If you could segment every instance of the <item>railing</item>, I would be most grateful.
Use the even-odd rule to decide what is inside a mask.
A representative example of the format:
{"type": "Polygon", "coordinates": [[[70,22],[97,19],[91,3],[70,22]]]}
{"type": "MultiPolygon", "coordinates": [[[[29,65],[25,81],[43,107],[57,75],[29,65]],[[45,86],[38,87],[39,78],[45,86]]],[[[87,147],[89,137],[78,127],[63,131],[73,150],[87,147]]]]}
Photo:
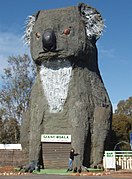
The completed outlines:
{"type": "Polygon", "coordinates": [[[104,169],[113,169],[117,170],[121,169],[126,170],[131,170],[132,168],[132,151],[105,151],[105,155],[103,159],[103,163],[104,169]]]}
{"type": "Polygon", "coordinates": [[[115,151],[116,166],[117,169],[132,169],[132,151],[115,151]]]}

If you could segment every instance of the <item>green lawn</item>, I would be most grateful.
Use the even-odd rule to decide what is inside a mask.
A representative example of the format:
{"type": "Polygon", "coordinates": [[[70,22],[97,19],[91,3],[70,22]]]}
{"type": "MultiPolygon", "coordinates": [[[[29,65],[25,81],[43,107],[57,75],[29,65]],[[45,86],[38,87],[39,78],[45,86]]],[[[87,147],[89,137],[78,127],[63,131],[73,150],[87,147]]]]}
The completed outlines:
{"type": "Polygon", "coordinates": [[[66,172],[67,169],[41,169],[41,171],[39,172],[35,171],[32,173],[41,174],[55,174],[66,175],[70,172],[66,172]]]}
{"type": "MultiPolygon", "coordinates": [[[[70,173],[72,173],[72,170],[71,172],[67,172],[66,173],[67,169],[41,169],[41,171],[39,172],[35,171],[32,173],[39,174],[54,174],[67,175],[70,173]]],[[[101,172],[104,170],[98,169],[88,168],[88,171],[91,172],[101,172]]]]}

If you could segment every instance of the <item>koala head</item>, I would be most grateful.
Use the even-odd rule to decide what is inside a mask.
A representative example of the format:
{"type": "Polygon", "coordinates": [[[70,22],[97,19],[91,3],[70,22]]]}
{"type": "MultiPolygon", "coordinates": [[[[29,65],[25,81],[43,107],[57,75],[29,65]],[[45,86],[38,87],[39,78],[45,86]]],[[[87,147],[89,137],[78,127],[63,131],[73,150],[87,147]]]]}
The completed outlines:
{"type": "Polygon", "coordinates": [[[39,11],[36,15],[30,16],[27,22],[26,30],[24,36],[26,43],[30,45],[31,53],[33,59],[36,63],[41,62],[45,60],[49,60],[56,57],[61,59],[64,58],[68,58],[75,57],[81,54],[86,53],[87,46],[87,42],[90,41],[93,43],[95,43],[102,33],[104,27],[104,23],[102,18],[99,12],[95,9],[85,4],[81,3],[77,6],[50,10],[43,10],[39,11]]]}

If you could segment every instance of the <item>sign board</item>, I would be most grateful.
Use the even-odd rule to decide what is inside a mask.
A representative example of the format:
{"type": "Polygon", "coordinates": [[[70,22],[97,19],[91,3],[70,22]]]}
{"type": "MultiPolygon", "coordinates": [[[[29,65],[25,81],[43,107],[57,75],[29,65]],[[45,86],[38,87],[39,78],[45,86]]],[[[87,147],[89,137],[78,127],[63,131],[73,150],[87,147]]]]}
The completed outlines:
{"type": "Polygon", "coordinates": [[[130,141],[131,151],[132,149],[132,132],[130,132],[130,141]]]}
{"type": "Polygon", "coordinates": [[[112,169],[116,169],[116,162],[115,155],[115,151],[105,151],[105,164],[104,168],[112,169]]]}
{"type": "Polygon", "coordinates": [[[71,141],[71,135],[56,134],[42,134],[41,137],[41,142],[59,142],[70,143],[71,141]]]}
{"type": "Polygon", "coordinates": [[[130,144],[132,144],[132,132],[130,132],[130,144]]]}

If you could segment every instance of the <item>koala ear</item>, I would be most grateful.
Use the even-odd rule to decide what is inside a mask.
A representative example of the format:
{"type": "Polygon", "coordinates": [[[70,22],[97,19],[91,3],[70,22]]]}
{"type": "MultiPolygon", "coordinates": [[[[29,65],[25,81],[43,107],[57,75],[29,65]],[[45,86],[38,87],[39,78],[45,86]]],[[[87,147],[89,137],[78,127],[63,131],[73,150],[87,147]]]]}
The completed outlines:
{"type": "Polygon", "coordinates": [[[101,16],[101,15],[96,9],[89,6],[83,3],[80,3],[78,6],[79,11],[85,24],[86,30],[87,35],[89,39],[93,39],[94,37],[95,41],[99,39],[99,38],[102,34],[102,32],[104,28],[104,22],[101,16]]]}
{"type": "Polygon", "coordinates": [[[23,36],[24,43],[28,45],[29,46],[30,45],[31,35],[32,30],[36,20],[36,16],[34,15],[30,15],[32,16],[28,16],[25,22],[26,29],[23,36]]]}

